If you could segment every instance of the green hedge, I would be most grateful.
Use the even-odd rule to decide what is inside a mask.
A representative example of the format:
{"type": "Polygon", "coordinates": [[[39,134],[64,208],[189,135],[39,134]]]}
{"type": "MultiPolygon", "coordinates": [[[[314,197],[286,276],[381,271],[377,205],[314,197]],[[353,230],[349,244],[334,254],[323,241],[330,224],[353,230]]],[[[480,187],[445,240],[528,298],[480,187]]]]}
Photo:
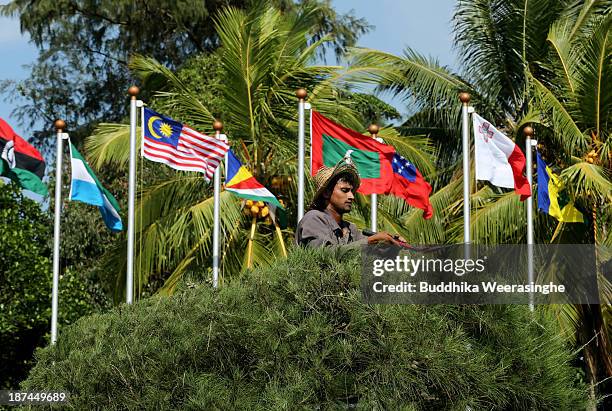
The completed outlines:
{"type": "Polygon", "coordinates": [[[576,380],[577,370],[568,364],[572,358],[553,320],[540,313],[532,315],[525,306],[458,306],[364,305],[360,300],[359,284],[360,258],[354,254],[339,255],[329,250],[294,250],[287,260],[266,269],[258,269],[226,284],[217,293],[205,284],[182,290],[173,297],[151,298],[130,306],[120,306],[108,314],[88,316],[62,331],[57,345],[37,351],[38,362],[21,388],[32,390],[64,390],[71,393],[70,407],[77,409],[118,409],[131,408],[154,409],[330,409],[353,407],[360,409],[518,409],[585,409],[587,389],[576,380]]]}

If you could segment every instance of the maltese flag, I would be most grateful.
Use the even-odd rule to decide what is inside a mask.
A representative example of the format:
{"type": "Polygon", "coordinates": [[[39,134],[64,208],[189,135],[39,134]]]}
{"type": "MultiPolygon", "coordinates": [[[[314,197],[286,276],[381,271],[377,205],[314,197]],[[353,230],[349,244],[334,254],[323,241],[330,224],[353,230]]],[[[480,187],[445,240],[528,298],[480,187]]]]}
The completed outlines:
{"type": "Polygon", "coordinates": [[[531,195],[531,188],[524,174],[526,159],[519,147],[510,139],[499,131],[490,123],[475,113],[473,113],[473,126],[475,141],[475,168],[476,180],[486,180],[499,187],[514,188],[516,193],[521,196],[521,202],[531,195]]]}

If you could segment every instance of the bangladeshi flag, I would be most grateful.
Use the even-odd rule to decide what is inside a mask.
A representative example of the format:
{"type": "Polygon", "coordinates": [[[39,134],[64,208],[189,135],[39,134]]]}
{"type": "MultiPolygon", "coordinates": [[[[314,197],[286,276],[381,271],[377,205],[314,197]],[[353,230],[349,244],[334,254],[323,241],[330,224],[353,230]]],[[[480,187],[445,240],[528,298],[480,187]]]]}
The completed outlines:
{"type": "Polygon", "coordinates": [[[23,188],[34,192],[41,195],[46,195],[48,192],[46,185],[42,182],[45,168],[45,162],[41,155],[37,150],[18,135],[14,131],[4,120],[0,118],[0,175],[9,178],[17,183],[23,188]]]}
{"type": "Polygon", "coordinates": [[[357,192],[364,194],[381,194],[388,193],[393,181],[393,172],[392,163],[395,147],[381,143],[370,137],[364,135],[335,123],[312,109],[311,114],[311,173],[313,177],[322,166],[334,167],[350,151],[350,157],[353,163],[357,168],[362,182],[357,192]]]}

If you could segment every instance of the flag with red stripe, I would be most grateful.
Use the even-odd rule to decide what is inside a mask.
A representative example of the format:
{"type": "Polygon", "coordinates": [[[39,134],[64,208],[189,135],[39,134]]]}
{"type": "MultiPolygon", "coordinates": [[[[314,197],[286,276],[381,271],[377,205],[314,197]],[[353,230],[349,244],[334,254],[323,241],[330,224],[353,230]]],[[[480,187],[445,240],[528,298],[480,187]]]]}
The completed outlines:
{"type": "Polygon", "coordinates": [[[432,218],[434,214],[434,210],[429,198],[432,190],[431,186],[422,176],[415,166],[401,155],[395,153],[393,159],[392,168],[393,166],[393,183],[390,190],[391,194],[404,199],[407,203],[424,211],[423,218],[428,219],[432,218]]]}
{"type": "Polygon", "coordinates": [[[0,175],[9,178],[18,184],[23,188],[32,191],[41,195],[46,195],[48,191],[46,186],[42,181],[45,169],[45,161],[38,151],[15,132],[4,120],[0,118],[0,175]]]}
{"type": "Polygon", "coordinates": [[[228,169],[226,179],[226,190],[231,192],[240,197],[257,201],[263,201],[281,208],[283,208],[277,198],[251,174],[246,167],[242,165],[233,152],[229,150],[228,159],[228,169]]]}
{"type": "Polygon", "coordinates": [[[211,180],[216,169],[224,157],[229,148],[228,144],[216,138],[198,132],[183,124],[168,117],[163,116],[148,108],[144,108],[144,134],[142,151],[145,158],[157,162],[165,164],[177,170],[201,172],[207,181],[211,180]]]}
{"type": "Polygon", "coordinates": [[[229,149],[228,156],[228,162],[225,189],[242,198],[258,201],[262,201],[268,203],[271,216],[274,220],[278,217],[278,223],[281,228],[286,228],[287,224],[286,216],[286,212],[284,208],[275,196],[253,176],[250,172],[237,158],[233,152],[229,149]]]}
{"type": "Polygon", "coordinates": [[[473,112],[473,129],[475,140],[475,170],[476,180],[486,180],[499,187],[514,188],[522,201],[531,196],[531,187],[524,174],[526,166],[526,159],[522,151],[513,141],[498,130],[489,122],[473,112]]]}
{"type": "Polygon", "coordinates": [[[349,153],[352,163],[357,167],[361,182],[358,192],[364,194],[383,194],[388,193],[393,182],[393,173],[392,162],[395,151],[394,147],[381,143],[374,139],[342,126],[325,117],[316,111],[311,110],[311,173],[313,177],[322,166],[333,167],[349,153]]]}

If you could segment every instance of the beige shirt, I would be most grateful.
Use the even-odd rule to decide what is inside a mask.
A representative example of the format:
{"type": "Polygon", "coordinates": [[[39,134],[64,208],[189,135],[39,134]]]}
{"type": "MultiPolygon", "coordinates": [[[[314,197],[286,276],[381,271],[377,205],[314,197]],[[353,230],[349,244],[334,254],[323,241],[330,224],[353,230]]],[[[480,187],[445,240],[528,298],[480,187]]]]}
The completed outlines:
{"type": "Polygon", "coordinates": [[[362,244],[367,244],[367,238],[357,228],[355,224],[341,220],[339,224],[327,211],[311,210],[307,212],[299,223],[295,235],[295,243],[302,246],[314,247],[344,245],[351,243],[362,244]]]}

